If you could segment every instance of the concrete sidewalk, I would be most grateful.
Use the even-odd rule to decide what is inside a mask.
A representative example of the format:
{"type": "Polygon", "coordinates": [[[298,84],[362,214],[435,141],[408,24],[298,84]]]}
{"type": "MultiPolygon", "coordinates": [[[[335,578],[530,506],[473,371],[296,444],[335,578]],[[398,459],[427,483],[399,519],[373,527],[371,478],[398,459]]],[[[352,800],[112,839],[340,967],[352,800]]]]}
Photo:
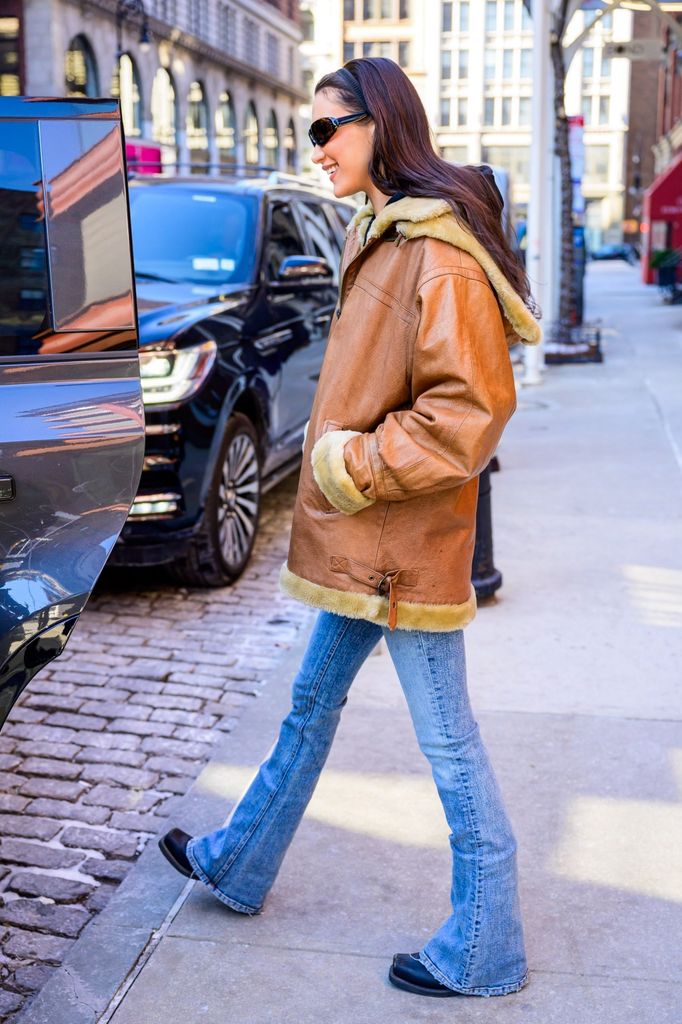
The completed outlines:
{"type": "MultiPolygon", "coordinates": [[[[663,307],[655,291],[640,287],[637,269],[605,265],[589,268],[589,314],[610,324],[604,340],[605,363],[547,368],[544,386],[523,390],[499,452],[502,471],[493,476],[496,563],[505,576],[502,590],[466,630],[469,685],[474,707],[517,833],[530,984],[518,994],[496,998],[425,999],[395,990],[385,978],[393,952],[417,950],[449,913],[450,862],[447,829],[426,763],[419,752],[392,663],[383,653],[368,659],[351,693],[328,765],[261,916],[251,918],[231,913],[198,884],[184,885],[150,847],[99,919],[86,929],[71,956],[22,1015],[20,1024],[199,1024],[376,1024],[449,1020],[580,1024],[679,1024],[682,1014],[682,878],[682,727],[680,707],[682,608],[682,307],[663,307]]],[[[219,826],[267,752],[287,707],[297,651],[285,677],[271,683],[198,780],[175,823],[192,831],[219,826]]]]}

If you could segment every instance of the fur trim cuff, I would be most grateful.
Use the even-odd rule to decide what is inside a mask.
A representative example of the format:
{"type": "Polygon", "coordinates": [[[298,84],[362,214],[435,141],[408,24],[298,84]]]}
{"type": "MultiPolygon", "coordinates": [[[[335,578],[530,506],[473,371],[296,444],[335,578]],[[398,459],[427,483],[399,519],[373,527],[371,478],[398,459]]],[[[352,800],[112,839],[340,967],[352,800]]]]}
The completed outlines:
{"type": "Polygon", "coordinates": [[[311,455],[313,474],[317,484],[329,502],[340,511],[348,515],[352,515],[373,504],[375,500],[366,497],[356,486],[346,468],[343,451],[345,443],[361,432],[352,430],[333,430],[325,433],[319,438],[313,447],[311,455]]]}
{"type": "MultiPolygon", "coordinates": [[[[350,591],[344,591],[314,583],[293,573],[285,562],[280,569],[279,586],[284,593],[305,604],[351,618],[367,620],[386,627],[388,621],[388,599],[382,596],[350,591]]],[[[469,600],[454,604],[438,604],[398,600],[397,629],[445,632],[463,628],[473,620],[477,611],[476,594],[472,584],[469,600]]]]}

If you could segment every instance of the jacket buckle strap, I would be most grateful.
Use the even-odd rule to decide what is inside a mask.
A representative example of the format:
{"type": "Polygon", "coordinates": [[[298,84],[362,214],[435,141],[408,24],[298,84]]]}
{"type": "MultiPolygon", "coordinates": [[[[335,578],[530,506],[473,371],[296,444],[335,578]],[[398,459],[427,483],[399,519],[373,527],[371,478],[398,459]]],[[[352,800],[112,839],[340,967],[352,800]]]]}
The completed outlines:
{"type": "Polygon", "coordinates": [[[419,574],[417,570],[409,569],[393,569],[384,573],[348,558],[337,556],[331,556],[330,567],[332,571],[345,573],[358,581],[375,588],[380,595],[388,597],[388,628],[394,630],[397,624],[398,610],[397,585],[399,580],[401,586],[416,586],[419,574]]]}
{"type": "Polygon", "coordinates": [[[380,593],[388,596],[388,603],[389,601],[387,624],[391,632],[396,628],[398,616],[398,609],[397,586],[398,579],[402,576],[410,575],[409,571],[397,569],[386,572],[381,579],[377,588],[380,593]]]}

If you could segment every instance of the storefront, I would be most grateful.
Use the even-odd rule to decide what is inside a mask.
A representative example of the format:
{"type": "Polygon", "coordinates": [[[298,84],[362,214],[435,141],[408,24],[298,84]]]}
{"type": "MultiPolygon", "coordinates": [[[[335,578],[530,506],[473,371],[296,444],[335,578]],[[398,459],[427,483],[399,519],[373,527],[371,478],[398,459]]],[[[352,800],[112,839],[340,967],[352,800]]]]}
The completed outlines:
{"type": "Polygon", "coordinates": [[[659,176],[645,193],[644,200],[642,229],[642,280],[648,284],[654,283],[657,277],[650,265],[651,255],[664,250],[670,251],[675,250],[680,251],[680,260],[677,265],[677,280],[682,282],[682,152],[673,161],[659,176]]]}

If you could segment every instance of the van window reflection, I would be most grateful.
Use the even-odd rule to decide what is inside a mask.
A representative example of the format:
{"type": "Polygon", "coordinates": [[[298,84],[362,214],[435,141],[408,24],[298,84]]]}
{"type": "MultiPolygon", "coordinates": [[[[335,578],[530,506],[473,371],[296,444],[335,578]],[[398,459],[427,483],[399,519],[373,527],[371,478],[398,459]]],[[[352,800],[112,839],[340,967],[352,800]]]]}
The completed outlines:
{"type": "Polygon", "coordinates": [[[3,139],[0,157],[0,356],[35,351],[34,335],[48,326],[48,289],[40,162],[36,124],[20,123],[1,125],[3,139]]]}
{"type": "Polygon", "coordinates": [[[126,199],[120,130],[117,122],[80,120],[43,121],[39,124],[47,206],[46,214],[54,324],[56,331],[83,331],[122,329],[134,325],[134,314],[126,199]]]}

